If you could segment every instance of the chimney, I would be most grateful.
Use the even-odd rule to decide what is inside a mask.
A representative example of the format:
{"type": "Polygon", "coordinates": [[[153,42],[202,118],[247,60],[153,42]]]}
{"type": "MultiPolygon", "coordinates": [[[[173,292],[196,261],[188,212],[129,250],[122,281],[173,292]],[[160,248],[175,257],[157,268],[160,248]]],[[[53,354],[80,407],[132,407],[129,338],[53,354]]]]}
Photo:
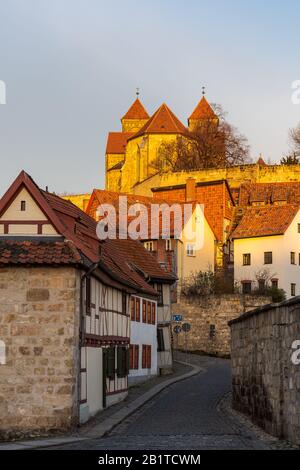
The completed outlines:
{"type": "Polygon", "coordinates": [[[194,178],[190,177],[186,180],[186,202],[190,201],[194,201],[196,198],[196,181],[194,178]]]}

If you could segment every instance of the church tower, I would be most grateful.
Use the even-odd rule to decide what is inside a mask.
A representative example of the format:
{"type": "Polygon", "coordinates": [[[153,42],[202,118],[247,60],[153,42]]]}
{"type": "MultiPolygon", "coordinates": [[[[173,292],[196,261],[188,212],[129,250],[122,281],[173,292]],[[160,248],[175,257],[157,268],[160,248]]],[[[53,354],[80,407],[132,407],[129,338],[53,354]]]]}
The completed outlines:
{"type": "Polygon", "coordinates": [[[134,102],[126,113],[121,119],[122,127],[122,132],[129,132],[134,133],[141,129],[147,122],[150,117],[138,97],[136,99],[134,102]]]}
{"type": "Polygon", "coordinates": [[[196,128],[200,126],[202,122],[210,121],[218,126],[219,122],[219,119],[206,99],[204,95],[203,95],[200,101],[188,119],[188,126],[190,131],[192,131],[196,128]]]}

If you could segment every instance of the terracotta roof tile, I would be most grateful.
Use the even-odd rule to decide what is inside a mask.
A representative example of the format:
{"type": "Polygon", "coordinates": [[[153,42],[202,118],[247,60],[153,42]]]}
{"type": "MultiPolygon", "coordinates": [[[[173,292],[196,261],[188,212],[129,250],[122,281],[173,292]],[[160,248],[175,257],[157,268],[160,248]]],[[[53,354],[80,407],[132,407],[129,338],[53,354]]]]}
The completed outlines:
{"type": "Polygon", "coordinates": [[[126,113],[121,119],[134,119],[132,120],[139,119],[143,120],[145,119],[149,119],[150,116],[148,114],[146,110],[138,98],[137,98],[131,106],[126,113]]]}
{"type": "Polygon", "coordinates": [[[239,193],[239,206],[244,207],[252,204],[256,202],[263,202],[266,204],[274,203],[282,201],[286,201],[286,203],[293,203],[300,204],[300,182],[283,182],[281,183],[246,183],[241,185],[239,193]]]}
{"type": "Polygon", "coordinates": [[[299,210],[299,205],[287,204],[286,205],[280,206],[250,207],[246,209],[239,223],[233,232],[231,236],[233,239],[280,235],[284,234],[299,210]]]}
{"type": "Polygon", "coordinates": [[[106,150],[106,154],[124,154],[126,150],[127,141],[130,136],[134,135],[134,133],[128,132],[109,132],[107,142],[106,150]]]}
{"type": "Polygon", "coordinates": [[[4,241],[0,241],[0,265],[4,265],[11,264],[15,265],[20,264],[26,264],[33,265],[37,264],[56,265],[75,264],[82,263],[82,259],[79,252],[71,242],[46,242],[40,241],[36,242],[28,241],[12,241],[6,240],[4,241]]]}
{"type": "Polygon", "coordinates": [[[162,134],[167,133],[172,133],[176,134],[178,133],[182,134],[186,134],[187,130],[181,122],[175,115],[168,107],[164,102],[152,116],[146,124],[136,133],[129,138],[137,137],[144,134],[158,133],[162,134]]]}
{"type": "Polygon", "coordinates": [[[190,116],[189,119],[216,119],[217,117],[212,108],[204,96],[203,96],[198,104],[190,116]]]}

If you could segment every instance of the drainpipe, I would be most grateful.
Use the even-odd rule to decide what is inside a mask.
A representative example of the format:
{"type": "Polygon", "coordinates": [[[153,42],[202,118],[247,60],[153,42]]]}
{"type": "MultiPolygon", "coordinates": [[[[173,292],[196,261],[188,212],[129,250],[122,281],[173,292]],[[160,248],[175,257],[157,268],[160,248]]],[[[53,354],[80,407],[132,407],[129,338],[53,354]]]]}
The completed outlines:
{"type": "Polygon", "coordinates": [[[78,412],[78,426],[80,423],[80,408],[81,386],[81,350],[85,342],[85,326],[84,303],[84,297],[83,293],[84,285],[85,280],[97,269],[99,262],[92,265],[87,272],[80,276],[80,295],[79,328],[79,353],[78,357],[79,357],[78,361],[79,361],[77,390],[78,396],[78,402],[77,406],[78,412]]]}

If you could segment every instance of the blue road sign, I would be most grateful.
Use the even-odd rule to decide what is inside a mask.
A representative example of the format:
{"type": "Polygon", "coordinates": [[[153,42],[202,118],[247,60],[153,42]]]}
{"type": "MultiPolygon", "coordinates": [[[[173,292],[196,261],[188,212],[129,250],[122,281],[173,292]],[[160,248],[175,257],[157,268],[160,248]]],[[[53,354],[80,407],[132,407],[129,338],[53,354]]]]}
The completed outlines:
{"type": "Polygon", "coordinates": [[[181,322],[183,318],[182,315],[172,315],[172,320],[176,322],[181,322]]]}

